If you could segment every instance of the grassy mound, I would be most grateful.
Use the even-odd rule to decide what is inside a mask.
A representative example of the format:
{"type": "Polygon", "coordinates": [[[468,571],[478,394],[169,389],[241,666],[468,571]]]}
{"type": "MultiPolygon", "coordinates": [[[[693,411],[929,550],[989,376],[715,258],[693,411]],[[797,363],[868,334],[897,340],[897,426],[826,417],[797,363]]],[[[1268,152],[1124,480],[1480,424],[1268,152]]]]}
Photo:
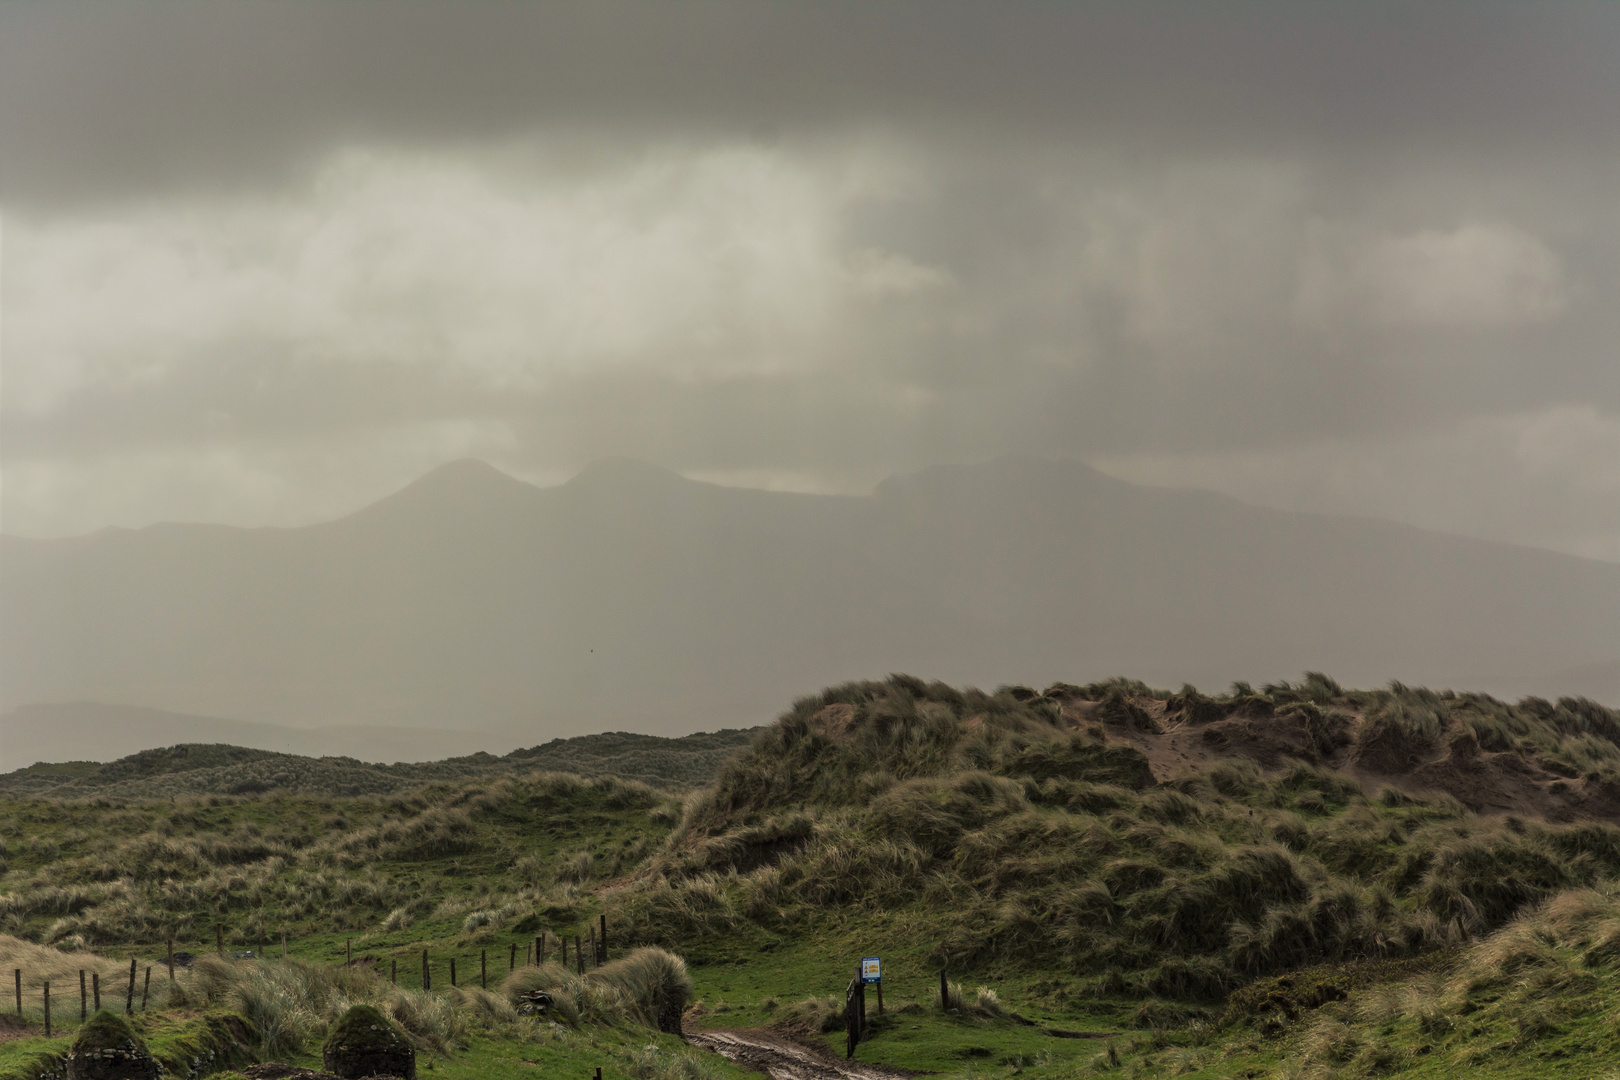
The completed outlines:
{"type": "Polygon", "coordinates": [[[681,1017],[687,1005],[694,995],[694,986],[683,959],[662,949],[643,947],[588,974],[588,978],[594,979],[615,991],[627,1004],[628,1011],[644,1024],[669,1034],[681,1035],[681,1017]]]}
{"type": "Polygon", "coordinates": [[[405,1080],[415,1080],[416,1072],[415,1050],[410,1038],[372,1005],[360,1004],[349,1007],[332,1027],[321,1051],[324,1067],[341,1077],[393,1076],[405,1080]]]}
{"type": "MultiPolygon", "coordinates": [[[[1345,693],[1327,681],[1257,693],[1242,686],[1220,701],[1189,691],[1156,697],[1144,687],[1118,684],[985,694],[897,677],[882,683],[851,684],[799,702],[688,804],[681,826],[624,906],[638,939],[672,945],[754,929],[780,935],[829,908],[937,913],[927,931],[930,963],[958,968],[1057,967],[1082,977],[1088,993],[1216,1000],[1253,979],[1322,963],[1400,957],[1454,945],[1500,925],[1527,904],[1620,875],[1620,827],[1596,822],[1557,825],[1515,818],[1478,819],[1445,794],[1411,796],[1392,788],[1371,796],[1349,775],[1298,761],[1269,773],[1242,759],[1152,780],[1141,752],[1112,735],[1115,726],[1154,735],[1166,715],[1286,714],[1315,724],[1345,693]]],[[[1387,740],[1388,709],[1370,738],[1387,740]]],[[[1323,741],[1351,749],[1342,732],[1323,741]]]]}
{"type": "Polygon", "coordinates": [[[112,1051],[150,1057],[146,1044],[123,1017],[106,1010],[101,1010],[89,1017],[79,1030],[71,1045],[71,1052],[75,1055],[86,1055],[112,1051]]]}
{"type": "Polygon", "coordinates": [[[514,1006],[532,991],[544,991],[552,996],[551,1014],[567,1022],[625,1023],[636,1022],[677,1036],[681,1032],[680,1019],[695,990],[683,959],[662,949],[643,947],[580,976],[564,964],[550,963],[517,969],[504,980],[502,990],[514,1006]]]}

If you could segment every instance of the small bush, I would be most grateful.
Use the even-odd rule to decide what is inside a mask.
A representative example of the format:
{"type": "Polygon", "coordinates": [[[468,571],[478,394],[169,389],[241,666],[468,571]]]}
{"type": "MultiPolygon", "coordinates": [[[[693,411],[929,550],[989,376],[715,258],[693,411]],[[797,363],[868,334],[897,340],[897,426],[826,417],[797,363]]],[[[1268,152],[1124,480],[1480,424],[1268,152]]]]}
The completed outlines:
{"type": "Polygon", "coordinates": [[[577,883],[583,883],[594,879],[597,874],[596,858],[590,851],[580,851],[560,861],[557,870],[559,880],[577,883]]]}
{"type": "Polygon", "coordinates": [[[591,972],[586,979],[613,989],[624,1000],[627,1011],[637,1020],[666,1033],[680,1034],[682,1014],[695,989],[682,959],[661,949],[644,946],[591,972]]]}
{"type": "Polygon", "coordinates": [[[783,1009],[778,1020],[790,1028],[806,1029],[826,1033],[841,1029],[845,1023],[843,998],[832,995],[806,998],[783,1009]]]}
{"type": "Polygon", "coordinates": [[[580,1023],[585,992],[584,980],[565,965],[552,962],[543,964],[520,968],[508,975],[502,982],[501,989],[508,1002],[515,1005],[523,995],[535,991],[544,991],[552,996],[555,1016],[570,1024],[580,1023]]]}
{"type": "Polygon", "coordinates": [[[500,927],[502,920],[498,912],[489,910],[480,910],[469,913],[462,922],[462,929],[464,933],[472,933],[483,928],[496,929],[500,927]]]}

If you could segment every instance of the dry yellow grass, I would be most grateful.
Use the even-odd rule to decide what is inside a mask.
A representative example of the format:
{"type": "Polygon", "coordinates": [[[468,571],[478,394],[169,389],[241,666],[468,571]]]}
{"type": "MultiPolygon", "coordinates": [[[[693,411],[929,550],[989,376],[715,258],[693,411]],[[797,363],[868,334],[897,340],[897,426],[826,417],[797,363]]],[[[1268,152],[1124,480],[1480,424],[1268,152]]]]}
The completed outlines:
{"type": "MultiPolygon", "coordinates": [[[[122,1009],[128,985],[129,962],[86,951],[65,951],[24,941],[12,936],[0,934],[0,983],[4,983],[0,1001],[7,1013],[15,1011],[15,972],[21,971],[24,1017],[37,1018],[43,1015],[43,988],[48,981],[51,988],[53,1021],[63,1026],[77,1022],[79,1008],[79,975],[83,970],[87,988],[92,984],[92,974],[99,974],[103,1006],[122,1009]]],[[[167,970],[153,963],[151,1007],[156,1007],[166,1000],[168,981],[167,970]]],[[[147,962],[137,964],[138,974],[134,997],[135,1008],[140,1008],[147,962]]]]}

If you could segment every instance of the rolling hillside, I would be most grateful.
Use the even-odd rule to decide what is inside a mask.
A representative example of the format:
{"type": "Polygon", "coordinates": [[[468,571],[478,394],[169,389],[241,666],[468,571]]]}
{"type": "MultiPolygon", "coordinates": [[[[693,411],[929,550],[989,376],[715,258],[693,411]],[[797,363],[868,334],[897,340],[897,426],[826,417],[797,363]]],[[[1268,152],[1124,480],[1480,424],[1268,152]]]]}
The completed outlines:
{"type": "Polygon", "coordinates": [[[333,725],[305,728],[174,713],[135,706],[77,702],[24,705],[0,715],[0,773],[37,763],[89,759],[104,762],[154,748],[186,743],[221,744],[314,757],[350,757],[364,761],[423,762],[481,752],[503,754],[534,740],[519,730],[454,732],[427,728],[333,725]]]}
{"type": "Polygon", "coordinates": [[[486,780],[540,772],[558,772],[587,777],[608,776],[664,787],[683,787],[709,783],[726,759],[749,742],[752,730],[723,730],[670,738],[618,732],[558,739],[498,756],[480,752],[429,762],[374,763],[347,756],[313,757],[225,744],[186,743],[145,750],[104,763],[82,760],[39,763],[0,774],[0,796],[100,797],[146,799],[172,798],[176,796],[290,794],[341,796],[376,795],[417,789],[426,785],[486,780]]]}
{"type": "Polygon", "coordinates": [[[1505,701],[1405,686],[1357,691],[1310,672],[1301,680],[1210,695],[1156,690],[1131,680],[982,692],[899,675],[804,696],[767,728],[678,740],[716,763],[712,784],[666,791],[613,774],[584,778],[550,770],[566,755],[603,762],[648,747],[644,737],[611,735],[520,752],[500,774],[414,766],[416,783],[344,793],[329,784],[216,794],[174,782],[231,769],[264,777],[286,766],[280,755],[228,747],[171,747],[93,769],[62,767],[51,790],[0,787],[0,959],[24,975],[23,1037],[0,1041],[0,1077],[36,1080],[59,1062],[68,1037],[42,1035],[44,982],[70,987],[85,967],[116,988],[135,963],[155,967],[153,1009],[133,1014],[153,1039],[173,1038],[206,1007],[247,1018],[230,1054],[306,1064],[342,1002],[364,994],[407,1027],[439,1077],[506,1077],[606,1063],[603,1080],[721,1080],[720,1064],[632,1027],[642,1058],[629,1058],[613,1033],[650,1020],[613,988],[628,968],[655,958],[677,992],[671,1009],[694,1045],[727,1048],[730,1038],[836,1061],[851,964],[881,954],[889,1013],[875,1017],[857,1055],[873,1072],[811,1072],[824,1080],[931,1074],[1065,1080],[1088,1075],[1269,1078],[1603,1075],[1620,1046],[1620,713],[1580,699],[1505,701]],[[532,1019],[518,1009],[536,988],[553,995],[554,1011],[532,1019]],[[188,967],[171,982],[162,970],[171,940],[188,967]],[[608,932],[609,963],[579,941],[608,932]]]}

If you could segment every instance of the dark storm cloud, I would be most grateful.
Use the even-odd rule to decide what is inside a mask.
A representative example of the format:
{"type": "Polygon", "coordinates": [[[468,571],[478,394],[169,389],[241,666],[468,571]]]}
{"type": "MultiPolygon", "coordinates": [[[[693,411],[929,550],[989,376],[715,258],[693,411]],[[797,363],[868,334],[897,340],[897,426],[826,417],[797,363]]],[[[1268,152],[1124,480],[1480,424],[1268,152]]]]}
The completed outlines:
{"type": "Polygon", "coordinates": [[[6,196],[26,201],[156,192],[211,183],[264,183],[352,139],[465,142],[552,125],[610,126],[629,138],[678,127],[765,135],[776,129],[873,122],[928,127],[941,139],[1113,137],[1127,144],[1240,153],[1309,147],[1339,158],[1348,172],[1385,167],[1362,156],[1377,145],[1410,153],[1532,151],[1553,146],[1576,153],[1620,138],[1620,23],[1607,5],[1399,4],[1130,4],[628,5],[593,2],[572,5],[330,4],[12,5],[0,17],[0,127],[7,149],[6,196]]]}
{"type": "Polygon", "coordinates": [[[1209,485],[1280,505],[1344,509],[1620,558],[1620,104],[1620,9],[1610,5],[1376,4],[651,4],[647,5],[276,4],[14,5],[0,9],[0,183],[6,204],[4,453],[6,528],[55,533],[167,517],[300,522],[366,501],[439,461],[472,454],[541,480],[607,455],[635,455],[684,471],[857,489],[892,470],[1014,452],[1088,457],[1139,479],[1209,485]]]}

